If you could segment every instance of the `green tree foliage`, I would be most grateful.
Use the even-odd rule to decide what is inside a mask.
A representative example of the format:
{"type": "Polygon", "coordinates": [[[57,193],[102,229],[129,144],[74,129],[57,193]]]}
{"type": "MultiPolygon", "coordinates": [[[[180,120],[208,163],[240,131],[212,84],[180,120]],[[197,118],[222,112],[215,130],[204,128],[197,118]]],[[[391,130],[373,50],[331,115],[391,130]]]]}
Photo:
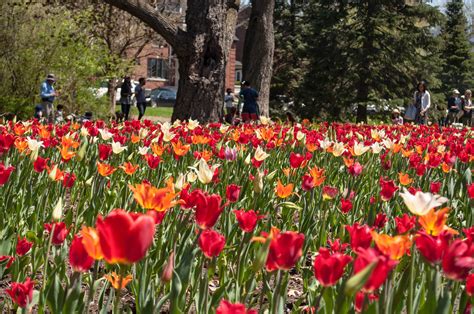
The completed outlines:
{"type": "Polygon", "coordinates": [[[310,117],[315,115],[329,119],[338,119],[352,117],[354,107],[357,103],[357,121],[366,121],[367,117],[366,109],[368,104],[378,103],[382,99],[389,99],[411,97],[414,84],[417,79],[426,79],[435,86],[440,83],[436,79],[439,61],[439,43],[432,32],[432,27],[440,22],[440,14],[436,9],[423,4],[413,6],[407,5],[402,1],[382,0],[346,1],[312,0],[306,14],[310,22],[311,34],[307,38],[308,44],[307,57],[310,61],[310,69],[307,73],[300,94],[301,98],[300,102],[305,104],[299,108],[302,115],[310,117]]]}
{"type": "Polygon", "coordinates": [[[5,43],[0,52],[0,112],[11,112],[23,117],[31,117],[35,104],[39,102],[39,91],[40,85],[48,73],[54,73],[57,77],[57,89],[60,93],[57,102],[64,105],[67,112],[75,112],[82,113],[88,109],[98,114],[105,109],[102,101],[96,98],[91,87],[97,85],[93,80],[100,71],[100,66],[106,57],[105,49],[102,45],[90,40],[87,29],[80,28],[74,23],[69,11],[55,7],[46,7],[40,3],[25,3],[21,1],[7,0],[0,3],[0,41],[5,43]]]}
{"type": "Polygon", "coordinates": [[[461,0],[452,0],[447,4],[446,9],[447,20],[442,30],[442,36],[444,40],[444,45],[442,53],[444,62],[443,71],[441,76],[445,93],[447,93],[454,88],[462,90],[472,88],[474,81],[472,78],[473,65],[468,37],[468,26],[466,17],[463,11],[464,2],[461,0]]]}

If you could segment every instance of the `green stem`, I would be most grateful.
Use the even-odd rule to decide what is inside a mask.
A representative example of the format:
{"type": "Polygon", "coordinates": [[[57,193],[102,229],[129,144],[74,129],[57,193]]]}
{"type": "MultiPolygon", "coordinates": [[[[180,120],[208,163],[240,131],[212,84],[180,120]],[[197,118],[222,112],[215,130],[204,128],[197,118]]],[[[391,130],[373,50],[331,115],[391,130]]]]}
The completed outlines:
{"type": "Polygon", "coordinates": [[[415,252],[412,246],[412,256],[410,266],[410,278],[408,298],[408,302],[407,306],[408,314],[414,314],[414,303],[413,305],[414,299],[414,290],[415,270],[415,252]]]}
{"type": "Polygon", "coordinates": [[[98,269],[98,261],[95,261],[93,272],[91,279],[91,281],[89,287],[88,295],[87,299],[86,308],[85,314],[89,312],[89,307],[92,301],[93,301],[94,287],[94,283],[97,277],[98,269]]]}
{"type": "Polygon", "coordinates": [[[48,240],[48,244],[45,256],[44,267],[43,282],[41,286],[39,300],[38,309],[39,313],[44,313],[44,308],[43,304],[44,298],[44,289],[46,285],[46,281],[48,277],[47,275],[48,269],[48,260],[52,242],[52,239],[54,235],[55,228],[56,224],[53,224],[48,240]]]}

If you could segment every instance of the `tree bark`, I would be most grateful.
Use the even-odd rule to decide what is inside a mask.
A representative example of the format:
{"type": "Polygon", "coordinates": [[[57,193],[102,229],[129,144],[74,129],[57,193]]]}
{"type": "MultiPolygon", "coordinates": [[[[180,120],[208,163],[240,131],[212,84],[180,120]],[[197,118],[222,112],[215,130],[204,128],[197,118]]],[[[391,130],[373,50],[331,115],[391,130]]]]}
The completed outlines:
{"type": "Polygon", "coordinates": [[[173,112],[172,121],[178,119],[182,120],[195,119],[201,122],[217,121],[222,117],[225,82],[225,67],[233,39],[240,0],[188,0],[186,14],[186,30],[179,27],[169,22],[165,16],[157,11],[145,0],[102,0],[110,4],[128,12],[140,19],[162,36],[173,48],[177,56],[179,64],[179,75],[177,99],[173,112]]]}
{"type": "Polygon", "coordinates": [[[115,116],[116,108],[116,100],[117,102],[116,95],[116,91],[118,83],[118,80],[115,78],[111,78],[108,83],[108,92],[110,109],[109,110],[112,117],[115,116]]]}
{"type": "Polygon", "coordinates": [[[274,0],[252,0],[252,9],[244,44],[243,65],[243,79],[250,82],[255,89],[259,92],[259,105],[261,114],[265,116],[269,116],[269,102],[274,50],[274,38],[273,17],[275,2],[274,0]]]}

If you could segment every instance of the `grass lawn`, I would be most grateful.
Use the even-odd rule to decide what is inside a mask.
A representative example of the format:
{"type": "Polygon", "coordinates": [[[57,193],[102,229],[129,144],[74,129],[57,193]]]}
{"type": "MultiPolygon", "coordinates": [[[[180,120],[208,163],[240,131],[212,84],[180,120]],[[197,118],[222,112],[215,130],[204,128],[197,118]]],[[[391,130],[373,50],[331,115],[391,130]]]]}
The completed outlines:
{"type": "MultiPolygon", "coordinates": [[[[172,116],[173,108],[171,107],[147,107],[145,112],[145,116],[160,117],[169,118],[172,116]]],[[[137,107],[133,106],[131,109],[131,115],[134,115],[138,116],[138,111],[137,107]]]]}

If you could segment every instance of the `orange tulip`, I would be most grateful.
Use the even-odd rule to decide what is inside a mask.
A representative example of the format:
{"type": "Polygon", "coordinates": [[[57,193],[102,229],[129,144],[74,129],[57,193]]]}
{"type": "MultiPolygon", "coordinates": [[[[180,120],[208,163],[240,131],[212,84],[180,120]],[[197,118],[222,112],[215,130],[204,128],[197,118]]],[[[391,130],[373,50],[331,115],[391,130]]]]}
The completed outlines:
{"type": "Polygon", "coordinates": [[[96,260],[100,260],[103,259],[103,254],[101,249],[99,240],[99,236],[96,229],[89,227],[83,226],[81,230],[82,239],[82,243],[89,256],[96,260]]]}
{"type": "Polygon", "coordinates": [[[312,152],[316,151],[317,147],[318,146],[314,143],[306,143],[305,146],[308,151],[312,153],[312,152]]]}
{"type": "Polygon", "coordinates": [[[17,150],[21,153],[22,153],[28,148],[28,144],[26,140],[23,138],[18,137],[18,138],[15,139],[14,144],[17,150]]]}
{"type": "Polygon", "coordinates": [[[74,141],[71,137],[65,136],[64,135],[61,139],[61,144],[63,147],[67,147],[67,148],[71,147],[75,149],[77,149],[79,147],[80,143],[76,141],[74,141]]]}
{"type": "Polygon", "coordinates": [[[193,145],[194,144],[205,144],[209,143],[210,139],[208,137],[201,135],[194,135],[191,137],[193,145]]]}
{"type": "Polygon", "coordinates": [[[350,158],[343,157],[343,159],[345,166],[349,168],[350,167],[353,165],[354,165],[354,159],[350,158]]]}
{"type": "Polygon", "coordinates": [[[401,172],[399,174],[399,180],[401,185],[406,186],[410,185],[413,181],[414,180],[410,178],[408,174],[405,174],[401,172]]]}
{"type": "Polygon", "coordinates": [[[418,221],[428,235],[437,236],[444,230],[447,230],[452,233],[458,233],[445,225],[448,217],[447,213],[449,212],[450,208],[444,208],[437,211],[433,208],[425,215],[419,217],[418,221]]]}
{"type": "Polygon", "coordinates": [[[132,275],[130,274],[125,277],[122,277],[114,272],[113,271],[111,275],[105,275],[104,277],[110,282],[114,289],[118,290],[120,289],[124,289],[128,283],[132,280],[132,275]]]}
{"type": "Polygon", "coordinates": [[[25,133],[26,133],[27,129],[22,123],[18,123],[16,124],[15,124],[13,128],[14,128],[14,131],[16,135],[21,136],[25,133]]]}
{"type": "Polygon", "coordinates": [[[268,142],[272,140],[274,136],[275,135],[273,129],[271,128],[261,128],[259,131],[262,140],[263,140],[268,142]]]}
{"type": "Polygon", "coordinates": [[[180,157],[186,155],[188,152],[190,148],[190,145],[185,145],[183,144],[179,141],[176,142],[178,143],[172,143],[173,150],[175,155],[180,157]]]}
{"type": "Polygon", "coordinates": [[[48,173],[51,179],[52,179],[55,181],[59,181],[63,180],[64,176],[64,172],[61,170],[54,164],[50,166],[52,167],[46,166],[46,168],[48,173]]]}
{"type": "Polygon", "coordinates": [[[388,235],[383,234],[379,234],[374,231],[370,233],[378,249],[384,254],[394,260],[397,260],[404,256],[406,252],[410,249],[411,245],[411,241],[408,235],[399,235],[392,237],[388,235]]]}
{"type": "Polygon", "coordinates": [[[278,197],[282,198],[286,198],[292,195],[293,194],[294,184],[291,183],[287,185],[286,186],[282,184],[280,180],[278,180],[277,185],[275,189],[275,191],[278,197]]]}
{"type": "Polygon", "coordinates": [[[413,150],[406,150],[402,148],[401,151],[403,156],[407,158],[411,156],[413,154],[413,150]]]}
{"type": "Polygon", "coordinates": [[[165,150],[167,149],[168,145],[159,145],[155,143],[151,145],[151,148],[154,154],[158,156],[162,156],[165,150]]]}
{"type": "Polygon", "coordinates": [[[313,179],[313,183],[316,188],[324,183],[326,177],[324,175],[324,169],[322,168],[314,167],[310,169],[310,174],[313,179]]]}
{"type": "Polygon", "coordinates": [[[131,134],[131,138],[130,138],[132,143],[135,144],[139,142],[140,142],[140,137],[139,135],[131,134]]]}
{"type": "Polygon", "coordinates": [[[127,175],[132,175],[136,172],[139,167],[139,165],[133,165],[133,164],[129,162],[125,162],[123,165],[119,166],[127,175]]]}
{"type": "Polygon", "coordinates": [[[168,180],[166,188],[157,188],[147,183],[138,184],[134,186],[130,185],[129,184],[129,188],[133,191],[135,200],[145,209],[150,209],[162,212],[176,205],[178,202],[173,199],[179,194],[174,192],[174,185],[172,180],[168,180]]]}
{"type": "Polygon", "coordinates": [[[104,177],[106,177],[110,175],[116,171],[116,169],[110,165],[108,164],[97,162],[97,166],[99,174],[104,177]]]}
{"type": "Polygon", "coordinates": [[[47,127],[43,126],[39,126],[39,132],[38,132],[40,136],[41,139],[47,139],[51,137],[51,133],[48,131],[47,127]]]}
{"type": "Polygon", "coordinates": [[[453,166],[448,165],[447,163],[443,162],[442,165],[442,169],[444,173],[449,173],[451,171],[452,167],[453,166]]]}
{"type": "Polygon", "coordinates": [[[61,156],[64,161],[67,161],[73,158],[76,154],[76,152],[67,150],[70,147],[66,146],[63,146],[60,150],[61,156]]]}
{"type": "Polygon", "coordinates": [[[283,168],[282,171],[287,178],[288,176],[289,178],[290,174],[291,169],[289,168],[283,168]]]}

